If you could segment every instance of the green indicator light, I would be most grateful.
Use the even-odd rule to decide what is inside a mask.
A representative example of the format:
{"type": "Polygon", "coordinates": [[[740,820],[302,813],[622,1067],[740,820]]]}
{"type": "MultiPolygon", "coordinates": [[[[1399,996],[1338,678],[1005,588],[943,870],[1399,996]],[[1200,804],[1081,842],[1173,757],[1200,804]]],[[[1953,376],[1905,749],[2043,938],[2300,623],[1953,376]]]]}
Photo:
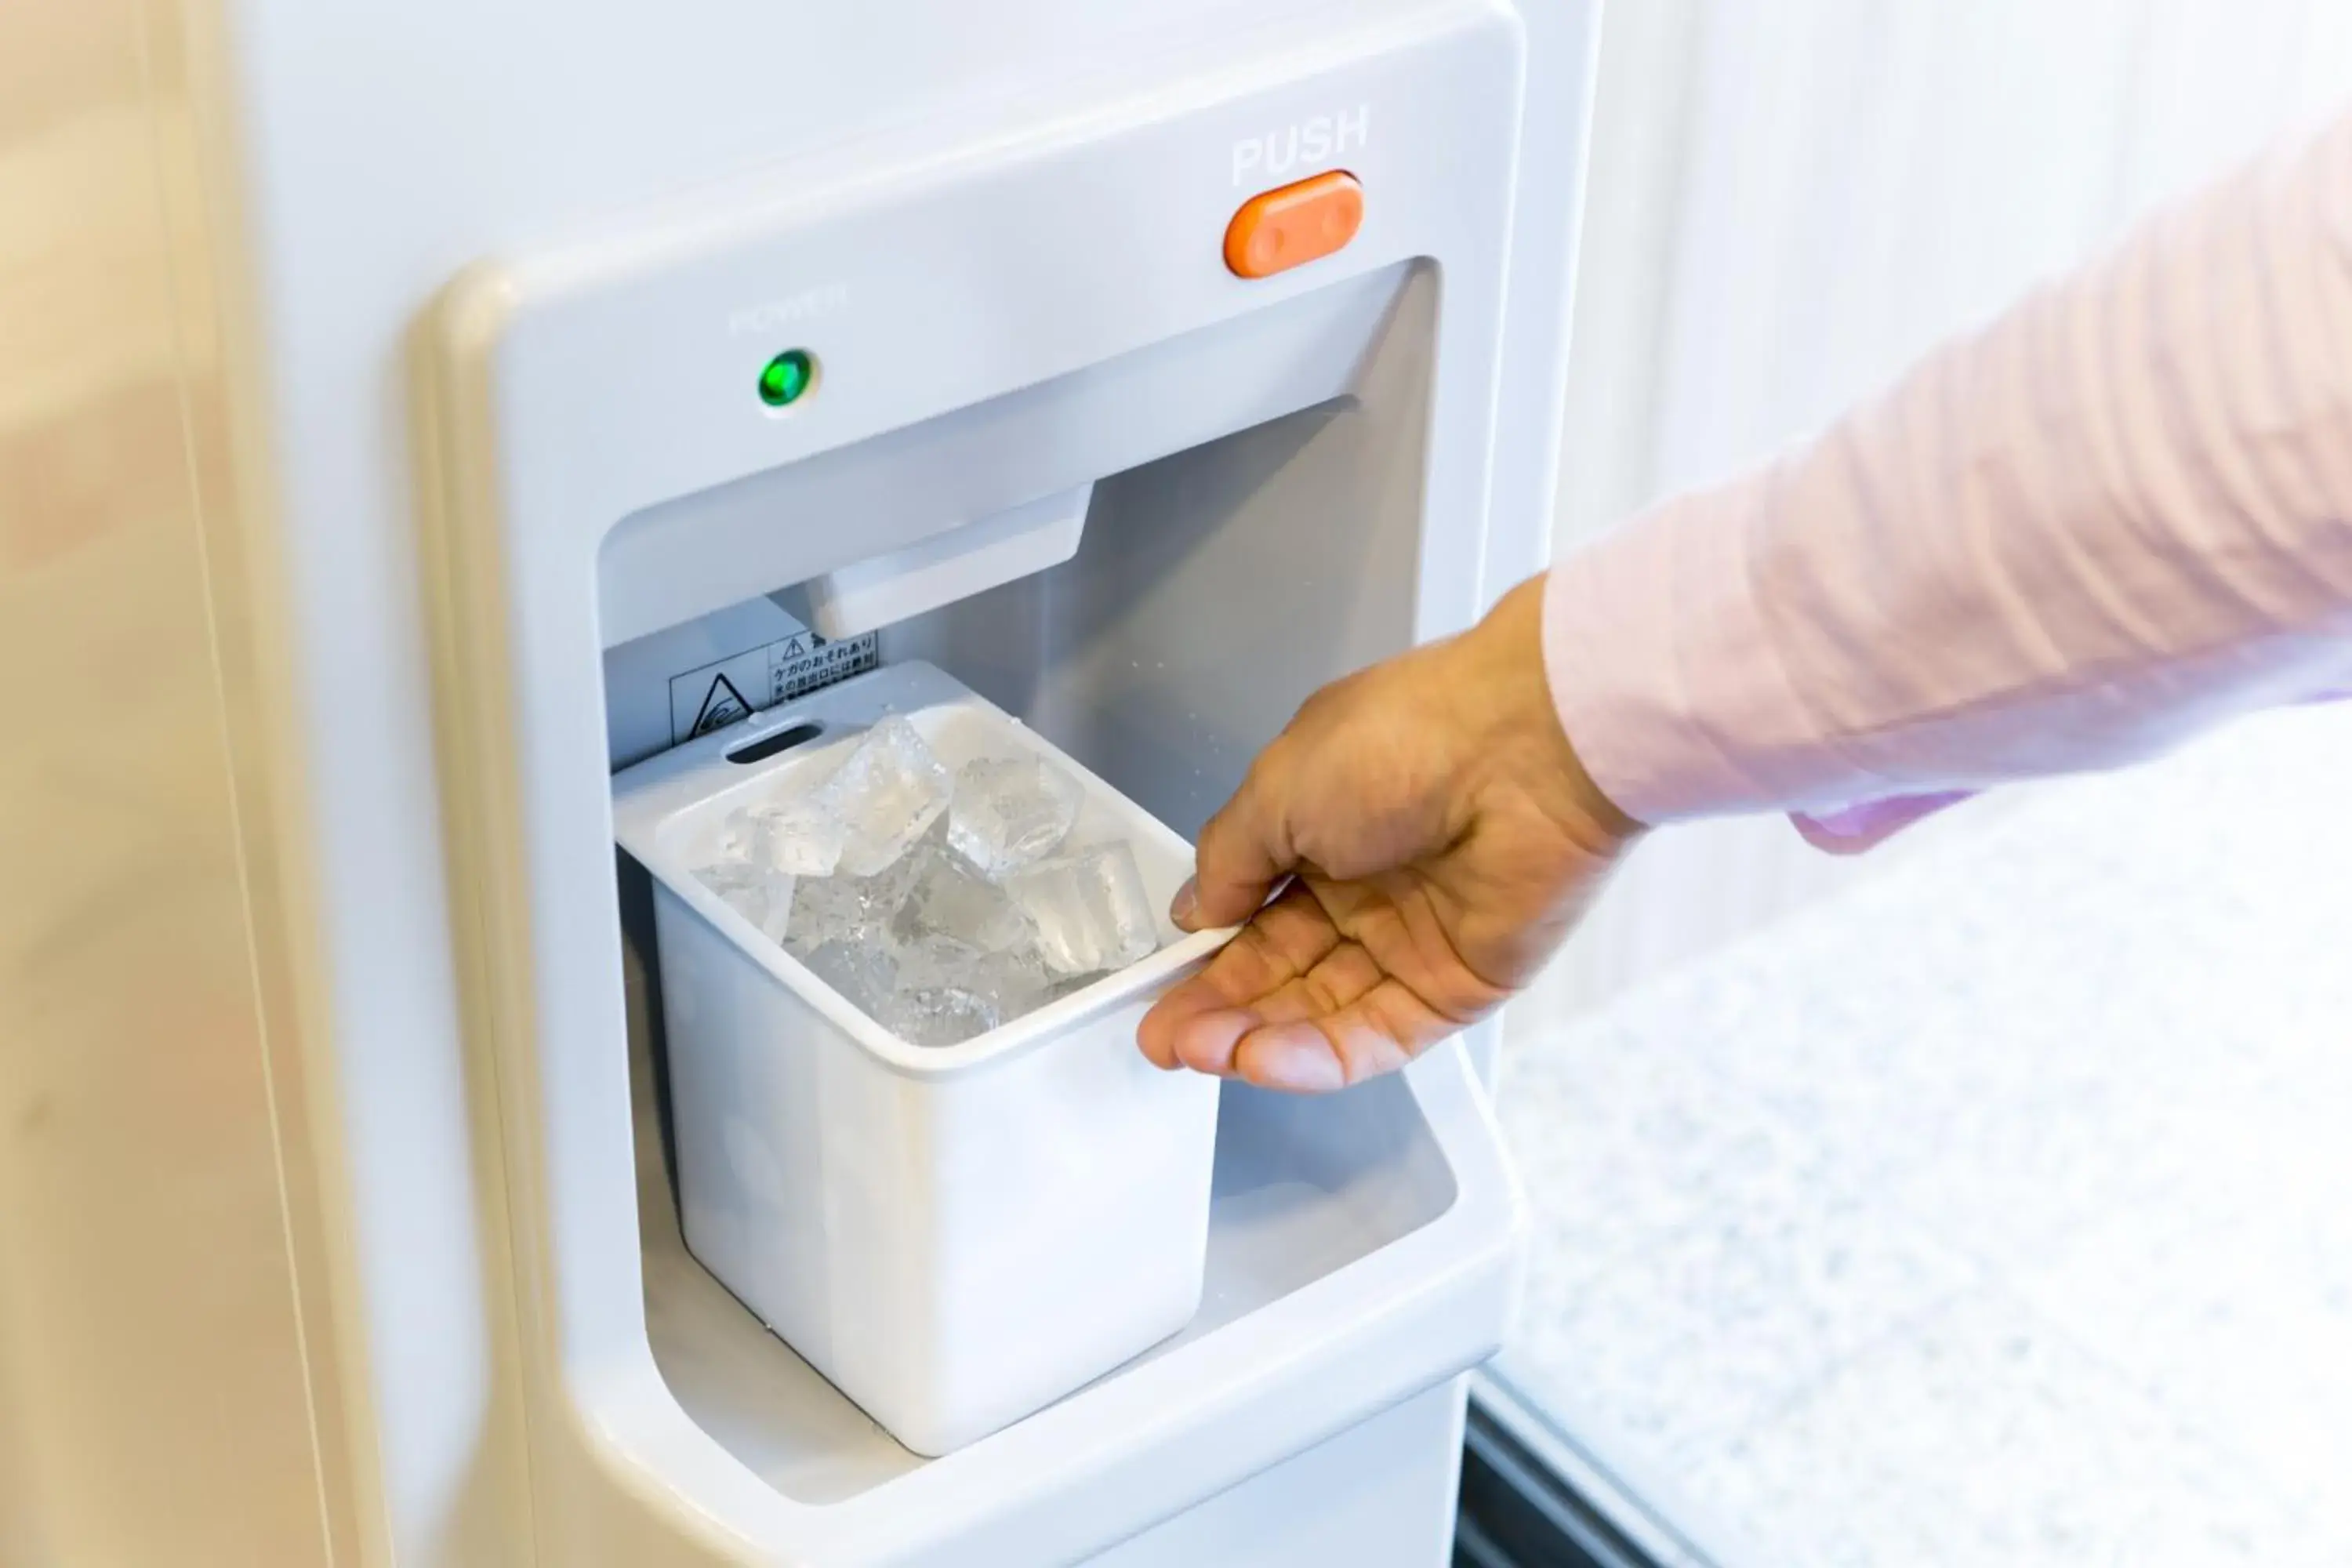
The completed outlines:
{"type": "Polygon", "coordinates": [[[764,367],[759,380],[759,392],[762,402],[772,408],[782,408],[794,403],[809,390],[814,380],[815,365],[811,355],[803,350],[793,349],[777,354],[764,367]]]}

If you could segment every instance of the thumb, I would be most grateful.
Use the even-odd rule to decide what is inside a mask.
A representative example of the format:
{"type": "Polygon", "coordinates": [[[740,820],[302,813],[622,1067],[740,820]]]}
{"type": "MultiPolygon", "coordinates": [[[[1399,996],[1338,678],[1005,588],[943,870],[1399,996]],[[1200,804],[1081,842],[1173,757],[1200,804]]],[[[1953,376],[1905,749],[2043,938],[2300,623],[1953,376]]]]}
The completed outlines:
{"type": "Polygon", "coordinates": [[[1296,868],[1297,858],[1284,820],[1278,788],[1261,757],[1233,798],[1214,815],[1202,831],[1196,852],[1196,876],[1179,891],[1171,914],[1176,924],[1188,931],[1238,924],[1260,910],[1276,883],[1296,868]]]}

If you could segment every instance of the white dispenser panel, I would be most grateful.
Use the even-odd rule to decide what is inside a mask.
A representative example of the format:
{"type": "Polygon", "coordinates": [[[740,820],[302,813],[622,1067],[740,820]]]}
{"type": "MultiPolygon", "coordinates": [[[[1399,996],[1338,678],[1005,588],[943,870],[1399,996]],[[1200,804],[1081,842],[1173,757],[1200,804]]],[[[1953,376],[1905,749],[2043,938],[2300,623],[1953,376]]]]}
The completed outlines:
{"type": "Polygon", "coordinates": [[[1153,89],[978,143],[927,144],[919,133],[762,173],[568,242],[481,265],[448,291],[428,332],[435,549],[460,878],[480,892],[470,1031],[495,1066],[518,1274],[535,1282],[518,1318],[541,1519],[564,1561],[635,1561],[697,1537],[713,1558],[1018,1563],[1083,1558],[1466,1367],[1498,1343],[1515,1281],[1518,1205],[1462,1047],[1440,1048],[1399,1079],[1320,1104],[1239,1097],[1219,1126],[1203,1307],[1171,1342],[1026,1418],[929,1463],[897,1455],[677,1250],[662,1122],[658,1019],[624,1001],[623,930],[641,984],[655,989],[643,889],[614,868],[604,656],[773,594],[841,631],[879,625],[881,658],[929,658],[1186,835],[1307,689],[1368,659],[1469,624],[1491,595],[1488,517],[1523,42],[1507,8],[1433,4],[1221,64],[1174,62],[1153,89]],[[1226,224],[1316,117],[1345,113],[1363,223],[1339,252],[1264,279],[1236,277],[1220,249],[1226,224]],[[758,396],[762,365],[791,350],[822,368],[787,407],[758,396]]]}

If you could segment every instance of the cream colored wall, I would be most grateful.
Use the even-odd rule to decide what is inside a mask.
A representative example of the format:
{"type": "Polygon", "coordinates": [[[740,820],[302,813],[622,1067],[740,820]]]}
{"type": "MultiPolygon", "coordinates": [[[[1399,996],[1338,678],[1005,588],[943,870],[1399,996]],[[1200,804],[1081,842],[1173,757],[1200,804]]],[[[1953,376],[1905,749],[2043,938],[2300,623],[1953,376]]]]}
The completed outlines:
{"type": "Polygon", "coordinates": [[[263,711],[248,496],[241,507],[179,14],[148,0],[10,0],[0,7],[0,1564],[302,1563],[358,1560],[317,1205],[296,1014],[291,918],[275,853],[284,783],[230,763],[268,754],[253,741],[263,711]]]}

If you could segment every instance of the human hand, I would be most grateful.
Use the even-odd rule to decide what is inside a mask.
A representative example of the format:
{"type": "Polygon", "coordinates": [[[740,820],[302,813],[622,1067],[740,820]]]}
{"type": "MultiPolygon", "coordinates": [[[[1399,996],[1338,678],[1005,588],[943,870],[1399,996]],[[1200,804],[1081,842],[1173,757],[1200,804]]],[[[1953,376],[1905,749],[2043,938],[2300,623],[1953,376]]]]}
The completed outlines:
{"type": "Polygon", "coordinates": [[[1150,1060],[1297,1091],[1331,1090],[1399,1067],[1425,1047],[1483,1016],[1531,980],[1595,897],[1606,875],[1641,830],[1594,785],[1559,727],[1540,651],[1541,578],[1515,588],[1477,627],[1347,677],[1316,693],[1255,763],[1238,792],[1201,834],[1195,879],[1179,894],[1173,918],[1188,931],[1248,921],[1198,975],[1171,990],[1142,1020],[1138,1041],[1150,1060]],[[1269,904],[1265,897],[1286,874],[1295,879],[1269,904]]]}

